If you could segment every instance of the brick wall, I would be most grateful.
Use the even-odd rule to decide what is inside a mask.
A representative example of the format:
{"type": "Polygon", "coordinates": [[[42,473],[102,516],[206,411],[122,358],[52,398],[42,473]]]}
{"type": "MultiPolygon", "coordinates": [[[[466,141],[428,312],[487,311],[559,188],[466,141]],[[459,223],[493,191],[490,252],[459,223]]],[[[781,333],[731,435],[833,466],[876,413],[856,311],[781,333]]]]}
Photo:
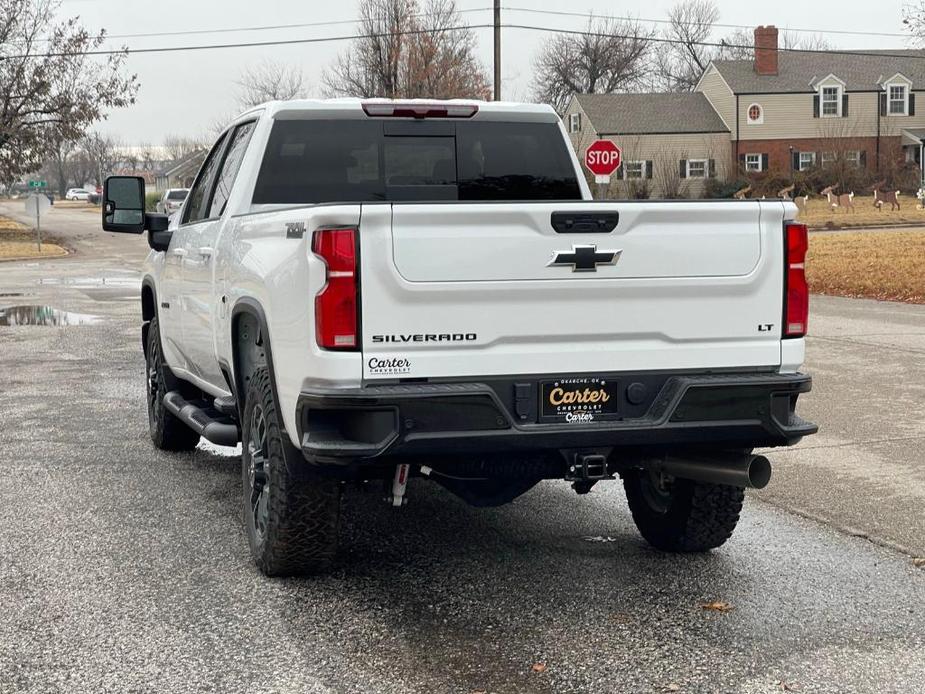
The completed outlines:
{"type": "MultiPolygon", "coordinates": [[[[856,138],[812,138],[790,139],[746,140],[733,143],[734,158],[737,165],[740,154],[768,154],[768,170],[783,173],[792,172],[792,151],[816,152],[817,164],[821,164],[821,153],[825,151],[843,152],[853,150],[865,152],[866,167],[871,170],[877,169],[877,137],[860,137],[856,138]]],[[[880,157],[901,157],[901,137],[880,137],[880,157]]]]}

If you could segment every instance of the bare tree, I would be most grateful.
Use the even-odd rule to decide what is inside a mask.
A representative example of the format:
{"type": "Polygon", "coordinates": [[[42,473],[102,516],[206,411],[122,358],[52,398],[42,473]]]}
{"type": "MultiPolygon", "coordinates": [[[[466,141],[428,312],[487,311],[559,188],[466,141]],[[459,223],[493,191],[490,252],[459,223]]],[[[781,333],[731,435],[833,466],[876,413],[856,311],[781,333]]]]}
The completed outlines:
{"type": "Polygon", "coordinates": [[[717,50],[709,45],[714,26],[719,19],[719,11],[714,0],[681,0],[668,11],[668,24],[662,35],[665,40],[656,53],[655,66],[655,74],[661,88],[672,91],[689,91],[694,87],[705,69],[717,54],[717,50]]]}
{"type": "Polygon", "coordinates": [[[303,97],[306,91],[306,81],[302,70],[299,66],[285,64],[269,60],[264,60],[255,65],[247,67],[236,82],[238,87],[237,102],[240,108],[244,110],[268,101],[287,100],[303,97]]]}
{"type": "Polygon", "coordinates": [[[452,98],[456,97],[487,98],[490,89],[486,72],[475,56],[476,41],[474,32],[464,24],[456,8],[455,0],[426,0],[422,6],[419,0],[361,0],[359,25],[362,36],[334,61],[322,78],[326,92],[332,96],[348,96],[402,98],[452,98]]]}
{"type": "Polygon", "coordinates": [[[112,137],[93,132],[82,138],[80,145],[83,152],[92,166],[91,172],[91,179],[100,187],[106,176],[111,174],[118,158],[118,149],[119,145],[112,137]]]}
{"type": "Polygon", "coordinates": [[[168,161],[178,161],[205,147],[205,144],[200,140],[196,138],[173,135],[169,135],[164,138],[163,145],[165,156],[168,161]]]}
{"type": "Polygon", "coordinates": [[[580,35],[568,34],[554,35],[547,40],[535,60],[535,75],[533,83],[533,96],[537,101],[551,104],[560,114],[564,111],[571,96],[576,93],[601,93],[606,94],[637,89],[644,84],[648,68],[648,56],[653,32],[636,22],[593,16],[588,23],[586,32],[580,35]]]}
{"type": "Polygon", "coordinates": [[[917,46],[925,45],[925,0],[918,0],[918,2],[910,2],[904,5],[902,9],[902,22],[905,29],[910,33],[910,43],[917,46]]]}
{"type": "MultiPolygon", "coordinates": [[[[668,11],[669,24],[662,34],[663,43],[659,51],[655,54],[653,87],[674,91],[691,91],[711,61],[717,59],[731,59],[750,60],[754,58],[754,33],[746,29],[738,29],[720,38],[715,37],[715,29],[720,16],[715,0],[681,0],[668,11]]],[[[791,32],[782,31],[779,36],[780,48],[786,51],[801,51],[828,50],[834,47],[821,33],[804,36],[791,32]]]]}
{"type": "MultiPolygon", "coordinates": [[[[720,42],[723,46],[716,52],[715,57],[726,59],[742,59],[749,60],[754,58],[754,39],[753,32],[743,29],[738,29],[722,38],[720,42]]],[[[833,50],[835,46],[821,34],[813,34],[802,36],[797,33],[784,30],[779,33],[779,48],[784,51],[792,52],[833,50]]]]}
{"type": "Polygon", "coordinates": [[[12,180],[39,167],[57,141],[79,139],[90,124],[105,118],[106,109],[123,107],[133,103],[138,86],[136,77],[123,74],[125,54],[121,53],[98,60],[87,54],[103,44],[105,33],[92,34],[72,18],[56,24],[54,18],[60,7],[60,0],[0,0],[0,180],[12,180]]]}

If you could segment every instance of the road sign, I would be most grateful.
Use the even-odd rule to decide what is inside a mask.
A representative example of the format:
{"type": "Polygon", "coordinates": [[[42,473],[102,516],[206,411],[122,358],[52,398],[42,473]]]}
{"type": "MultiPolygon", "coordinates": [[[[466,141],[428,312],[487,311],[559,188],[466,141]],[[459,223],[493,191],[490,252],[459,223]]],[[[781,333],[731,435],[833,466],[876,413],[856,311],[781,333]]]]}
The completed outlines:
{"type": "Polygon", "coordinates": [[[51,202],[45,193],[34,193],[26,198],[25,204],[26,212],[35,219],[35,225],[39,252],[41,253],[41,216],[50,208],[51,202]]]}
{"type": "Polygon", "coordinates": [[[609,140],[597,140],[588,147],[585,154],[585,164],[590,171],[595,174],[598,183],[605,183],[609,181],[609,177],[620,167],[622,156],[622,151],[616,144],[609,140]]]}
{"type": "Polygon", "coordinates": [[[29,181],[29,188],[47,188],[47,182],[43,180],[33,180],[29,181]]]}
{"type": "Polygon", "coordinates": [[[34,218],[44,214],[50,208],[51,204],[48,198],[45,194],[33,194],[26,198],[25,203],[27,213],[34,218]]]}

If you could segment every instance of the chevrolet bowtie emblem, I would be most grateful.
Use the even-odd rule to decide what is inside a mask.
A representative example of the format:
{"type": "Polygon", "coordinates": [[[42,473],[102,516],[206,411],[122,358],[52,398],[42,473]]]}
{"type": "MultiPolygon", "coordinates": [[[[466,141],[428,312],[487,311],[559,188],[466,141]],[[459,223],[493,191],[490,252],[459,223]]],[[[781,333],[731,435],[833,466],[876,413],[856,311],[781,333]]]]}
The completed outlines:
{"type": "Polygon", "coordinates": [[[564,251],[554,251],[552,258],[547,266],[561,266],[572,265],[572,272],[595,272],[598,265],[615,265],[623,250],[604,250],[598,251],[596,245],[572,245],[572,252],[564,251]]]}

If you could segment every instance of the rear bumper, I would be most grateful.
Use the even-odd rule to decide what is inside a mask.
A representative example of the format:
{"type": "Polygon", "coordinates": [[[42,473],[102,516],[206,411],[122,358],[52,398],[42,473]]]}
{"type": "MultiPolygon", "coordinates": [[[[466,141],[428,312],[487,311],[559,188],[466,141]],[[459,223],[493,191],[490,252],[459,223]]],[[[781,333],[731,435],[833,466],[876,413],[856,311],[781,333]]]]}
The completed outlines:
{"type": "Polygon", "coordinates": [[[645,374],[612,374],[619,383],[621,419],[588,423],[538,423],[536,388],[542,377],[487,379],[477,382],[429,383],[376,386],[353,389],[320,389],[301,392],[297,405],[298,435],[304,457],[311,462],[343,464],[353,461],[438,454],[491,453],[601,447],[627,447],[669,449],[693,445],[724,447],[788,446],[817,431],[817,426],[800,418],[795,412],[798,395],[811,390],[811,378],[804,374],[749,373],[727,374],[645,374]]]}

